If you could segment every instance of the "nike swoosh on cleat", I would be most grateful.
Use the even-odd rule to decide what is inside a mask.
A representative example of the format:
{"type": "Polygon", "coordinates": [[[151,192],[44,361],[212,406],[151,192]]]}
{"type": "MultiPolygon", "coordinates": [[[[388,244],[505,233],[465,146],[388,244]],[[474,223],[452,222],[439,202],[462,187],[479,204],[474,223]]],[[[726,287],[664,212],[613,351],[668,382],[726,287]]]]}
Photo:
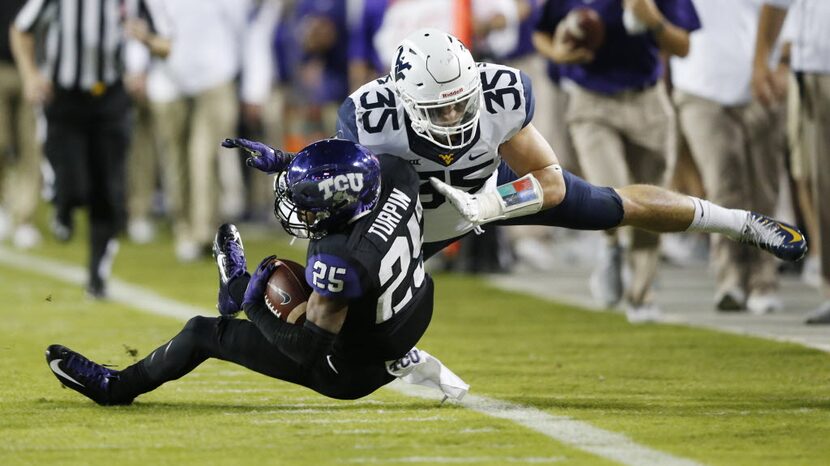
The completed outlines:
{"type": "Polygon", "coordinates": [[[799,232],[783,224],[779,223],[778,225],[783,229],[792,235],[793,239],[789,242],[792,243],[796,243],[802,241],[803,237],[799,232]]]}
{"type": "Polygon", "coordinates": [[[330,353],[329,355],[326,356],[326,358],[327,362],[330,367],[335,373],[339,375],[339,373],[333,364],[330,353]]]}
{"type": "Polygon", "coordinates": [[[67,379],[80,386],[83,387],[85,386],[64,372],[59,366],[59,364],[63,359],[56,359],[49,362],[49,364],[52,371],[63,378],[67,379]]]}

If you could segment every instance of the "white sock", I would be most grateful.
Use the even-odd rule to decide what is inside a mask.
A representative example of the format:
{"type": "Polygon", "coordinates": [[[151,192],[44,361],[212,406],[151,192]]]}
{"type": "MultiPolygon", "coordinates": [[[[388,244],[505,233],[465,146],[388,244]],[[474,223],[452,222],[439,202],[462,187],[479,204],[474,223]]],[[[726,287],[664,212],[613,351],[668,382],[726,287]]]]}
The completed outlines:
{"type": "Polygon", "coordinates": [[[712,203],[709,201],[690,196],[689,197],[693,202],[695,208],[694,219],[686,231],[695,232],[720,233],[737,240],[741,237],[743,229],[749,215],[748,211],[740,209],[728,209],[712,203]]]}

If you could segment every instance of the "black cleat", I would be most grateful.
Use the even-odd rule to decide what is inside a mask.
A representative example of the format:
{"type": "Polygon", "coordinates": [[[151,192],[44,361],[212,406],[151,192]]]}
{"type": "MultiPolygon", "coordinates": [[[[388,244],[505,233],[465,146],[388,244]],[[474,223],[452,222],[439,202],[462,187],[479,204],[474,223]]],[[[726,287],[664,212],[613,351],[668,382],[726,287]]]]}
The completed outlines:
{"type": "Polygon", "coordinates": [[[223,224],[218,228],[213,244],[213,256],[216,261],[219,273],[219,287],[217,307],[221,315],[232,316],[241,310],[241,304],[234,301],[229,292],[228,285],[234,279],[248,274],[243,244],[237,228],[232,224],[223,224]]]}
{"type": "Polygon", "coordinates": [[[100,405],[123,405],[130,404],[132,400],[113,401],[110,396],[111,383],[119,378],[119,371],[113,370],[89,360],[83,356],[61,345],[50,345],[46,351],[46,359],[52,372],[63,385],[80,393],[100,405]]]}

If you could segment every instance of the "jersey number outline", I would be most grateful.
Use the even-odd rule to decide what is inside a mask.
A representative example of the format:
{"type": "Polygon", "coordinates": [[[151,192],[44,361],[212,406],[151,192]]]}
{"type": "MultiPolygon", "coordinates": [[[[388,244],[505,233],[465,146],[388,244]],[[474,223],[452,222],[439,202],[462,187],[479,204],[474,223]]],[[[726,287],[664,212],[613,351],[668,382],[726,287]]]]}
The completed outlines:
{"type": "Polygon", "coordinates": [[[512,110],[518,109],[521,103],[521,97],[519,91],[515,86],[519,79],[514,72],[506,69],[499,69],[493,75],[492,79],[488,81],[485,72],[480,73],[485,106],[486,110],[491,114],[495,114],[499,112],[493,105],[498,104],[502,109],[506,109],[504,98],[507,94],[513,96],[513,106],[512,110]],[[497,86],[503,75],[508,75],[508,81],[507,86],[496,89],[497,86]]]}
{"type": "Polygon", "coordinates": [[[401,127],[397,117],[397,112],[396,108],[397,104],[393,89],[385,88],[385,95],[380,90],[374,91],[376,100],[373,102],[368,101],[368,96],[373,91],[367,91],[360,96],[360,104],[363,110],[360,120],[364,130],[370,134],[381,133],[391,119],[391,125],[393,130],[397,130],[401,127]],[[383,109],[380,113],[376,124],[373,125],[370,120],[370,115],[372,115],[376,109],[383,109]]]}
{"type": "Polygon", "coordinates": [[[343,290],[344,286],[344,281],[342,278],[346,273],[346,268],[330,266],[319,260],[317,260],[313,265],[312,279],[314,287],[327,290],[333,293],[337,293],[343,290]]]}
{"type": "Polygon", "coordinates": [[[425,272],[422,257],[422,231],[420,223],[422,216],[422,205],[417,201],[414,215],[410,217],[407,223],[407,234],[395,237],[390,248],[381,260],[378,275],[381,288],[387,287],[378,299],[376,311],[376,323],[386,322],[410,302],[415,290],[419,289],[424,282],[425,272]],[[410,265],[412,260],[417,260],[418,264],[412,272],[412,286],[408,286],[404,295],[398,302],[393,303],[394,295],[410,272],[410,265]],[[396,264],[398,265],[396,274],[396,264]]]}

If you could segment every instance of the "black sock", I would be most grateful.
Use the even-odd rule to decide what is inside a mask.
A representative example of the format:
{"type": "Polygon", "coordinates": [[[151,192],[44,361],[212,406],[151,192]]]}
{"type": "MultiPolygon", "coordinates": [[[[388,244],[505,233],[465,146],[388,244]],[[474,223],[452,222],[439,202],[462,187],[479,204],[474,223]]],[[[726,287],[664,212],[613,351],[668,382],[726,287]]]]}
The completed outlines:
{"type": "Polygon", "coordinates": [[[230,296],[233,300],[233,301],[241,306],[244,299],[244,295],[248,284],[250,280],[250,275],[247,273],[239,277],[232,279],[228,284],[228,289],[230,296]]]}
{"type": "Polygon", "coordinates": [[[110,396],[113,402],[121,402],[130,400],[141,394],[151,391],[168,381],[175,380],[187,374],[209,357],[210,346],[217,338],[217,318],[195,317],[189,321],[179,333],[168,342],[160,346],[143,359],[120,372],[119,378],[111,383],[110,390],[110,396]]]}

